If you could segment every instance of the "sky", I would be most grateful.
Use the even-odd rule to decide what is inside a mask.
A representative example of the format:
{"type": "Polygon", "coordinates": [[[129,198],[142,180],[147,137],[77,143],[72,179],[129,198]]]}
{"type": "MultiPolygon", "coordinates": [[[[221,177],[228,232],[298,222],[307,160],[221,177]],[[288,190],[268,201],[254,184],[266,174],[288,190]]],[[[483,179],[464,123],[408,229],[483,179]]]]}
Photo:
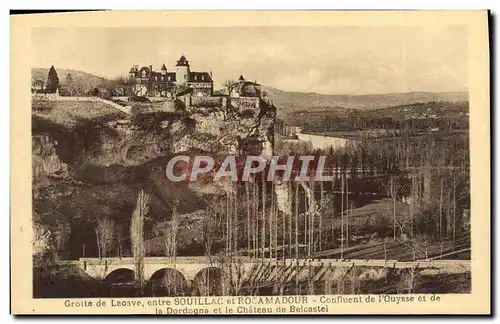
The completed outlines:
{"type": "Polygon", "coordinates": [[[468,59],[467,29],[463,26],[405,27],[258,27],[122,28],[36,28],[32,30],[32,67],[44,67],[69,68],[109,78],[126,75],[134,64],[142,66],[152,65],[158,71],[163,63],[167,66],[167,70],[174,71],[176,62],[182,54],[186,55],[193,71],[212,71],[216,89],[220,87],[225,80],[238,78],[241,73],[247,79],[287,91],[315,92],[325,94],[364,94],[418,91],[467,91],[468,79],[467,67],[468,59]]]}

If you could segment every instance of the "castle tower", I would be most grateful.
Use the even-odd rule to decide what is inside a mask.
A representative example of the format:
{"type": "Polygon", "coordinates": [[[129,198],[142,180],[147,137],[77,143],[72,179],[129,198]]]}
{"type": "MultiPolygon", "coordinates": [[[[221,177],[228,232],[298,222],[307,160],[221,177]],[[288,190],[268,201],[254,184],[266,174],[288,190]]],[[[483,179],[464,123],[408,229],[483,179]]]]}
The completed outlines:
{"type": "Polygon", "coordinates": [[[135,74],[138,70],[136,65],[132,66],[132,67],[129,72],[129,78],[134,78],[135,76],[135,74]]]}
{"type": "Polygon", "coordinates": [[[242,96],[244,88],[245,80],[242,74],[241,73],[239,79],[238,77],[238,82],[235,91],[234,91],[237,96],[242,96]]]}
{"type": "Polygon", "coordinates": [[[184,55],[183,54],[177,62],[176,67],[176,80],[178,85],[185,85],[187,82],[189,78],[190,68],[188,60],[186,59],[184,55]]]}

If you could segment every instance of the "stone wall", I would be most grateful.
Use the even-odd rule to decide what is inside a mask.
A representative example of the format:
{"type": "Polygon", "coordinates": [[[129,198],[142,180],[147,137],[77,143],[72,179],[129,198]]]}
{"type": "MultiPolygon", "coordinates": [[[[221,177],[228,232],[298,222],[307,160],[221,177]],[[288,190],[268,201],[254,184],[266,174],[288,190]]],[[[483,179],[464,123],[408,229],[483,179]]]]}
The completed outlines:
{"type": "Polygon", "coordinates": [[[202,108],[222,107],[223,105],[223,98],[221,97],[204,97],[188,96],[186,97],[185,98],[185,102],[187,107],[194,107],[199,108],[204,107],[202,108]]]}
{"type": "Polygon", "coordinates": [[[234,97],[230,98],[230,105],[234,108],[238,109],[239,111],[243,111],[247,109],[259,109],[260,107],[261,99],[257,97],[234,97]]]}

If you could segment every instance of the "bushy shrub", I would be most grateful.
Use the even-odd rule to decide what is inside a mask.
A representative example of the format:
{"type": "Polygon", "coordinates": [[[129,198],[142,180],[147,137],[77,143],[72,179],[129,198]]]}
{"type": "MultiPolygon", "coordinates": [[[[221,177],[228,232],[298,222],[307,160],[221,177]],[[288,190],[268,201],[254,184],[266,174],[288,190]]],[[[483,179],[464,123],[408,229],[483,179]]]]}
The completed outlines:
{"type": "Polygon", "coordinates": [[[241,119],[242,118],[253,118],[255,114],[255,110],[253,109],[245,109],[240,112],[241,119]]]}
{"type": "Polygon", "coordinates": [[[151,102],[147,97],[141,96],[132,96],[127,100],[134,102],[147,103],[151,102]]]}
{"type": "Polygon", "coordinates": [[[52,110],[54,106],[53,102],[50,101],[46,99],[41,99],[39,100],[33,100],[32,103],[32,110],[38,112],[48,112],[52,110]]]}

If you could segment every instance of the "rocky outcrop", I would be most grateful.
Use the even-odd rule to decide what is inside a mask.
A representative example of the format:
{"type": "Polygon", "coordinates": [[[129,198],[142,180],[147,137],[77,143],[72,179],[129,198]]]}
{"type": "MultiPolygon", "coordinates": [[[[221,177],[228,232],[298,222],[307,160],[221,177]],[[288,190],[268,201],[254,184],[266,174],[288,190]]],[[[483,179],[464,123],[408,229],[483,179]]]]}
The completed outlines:
{"type": "Polygon", "coordinates": [[[51,179],[64,179],[68,177],[68,165],[62,162],[56,152],[57,141],[46,135],[34,135],[32,138],[32,175],[34,184],[42,185],[51,179]]]}
{"type": "Polygon", "coordinates": [[[33,220],[33,231],[32,246],[32,250],[33,256],[38,256],[49,252],[52,248],[51,235],[52,237],[51,231],[38,220],[33,220]]]}
{"type": "Polygon", "coordinates": [[[147,226],[170,219],[173,196],[180,197],[179,214],[186,214],[205,209],[204,201],[207,195],[222,195],[225,191],[219,186],[205,186],[201,188],[184,187],[169,182],[165,176],[165,166],[172,155],[179,154],[193,155],[206,153],[210,155],[243,154],[262,154],[263,148],[272,149],[275,111],[273,106],[263,101],[253,109],[229,106],[223,107],[194,107],[174,111],[134,110],[131,115],[95,113],[97,102],[79,102],[78,110],[55,104],[43,111],[34,111],[32,120],[33,162],[33,212],[40,215],[34,243],[37,251],[43,251],[48,243],[44,241],[45,232],[50,231],[56,247],[67,245],[57,231],[68,224],[73,230],[67,239],[68,257],[81,257],[81,246],[85,243],[87,253],[96,252],[94,228],[98,217],[105,214],[115,219],[126,236],[137,191],[146,187],[152,193],[151,214],[146,221],[147,226]],[[86,109],[94,111],[93,115],[85,112],[86,109]]]}
{"type": "Polygon", "coordinates": [[[256,107],[242,111],[231,106],[223,107],[192,107],[188,110],[172,112],[160,111],[152,112],[148,110],[142,113],[137,111],[129,119],[115,120],[108,121],[104,126],[110,129],[112,134],[101,133],[101,149],[99,153],[93,156],[85,155],[85,162],[106,165],[116,164],[129,165],[137,165],[168,154],[174,154],[195,150],[220,154],[261,154],[267,157],[272,156],[274,132],[274,124],[276,111],[274,107],[263,101],[256,107]]]}

